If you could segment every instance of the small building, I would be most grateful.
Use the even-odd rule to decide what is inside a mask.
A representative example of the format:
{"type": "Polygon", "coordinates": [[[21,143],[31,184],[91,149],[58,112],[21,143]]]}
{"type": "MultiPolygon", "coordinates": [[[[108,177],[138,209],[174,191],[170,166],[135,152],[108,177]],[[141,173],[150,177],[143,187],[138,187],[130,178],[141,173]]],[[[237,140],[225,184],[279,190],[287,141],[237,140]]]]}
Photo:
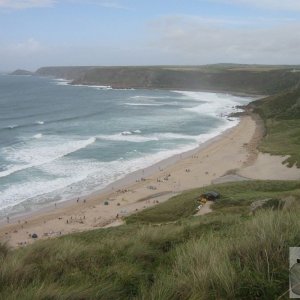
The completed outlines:
{"type": "Polygon", "coordinates": [[[215,201],[220,198],[220,194],[218,192],[214,191],[209,191],[204,193],[199,197],[202,199],[204,199],[208,201],[215,201]]]}

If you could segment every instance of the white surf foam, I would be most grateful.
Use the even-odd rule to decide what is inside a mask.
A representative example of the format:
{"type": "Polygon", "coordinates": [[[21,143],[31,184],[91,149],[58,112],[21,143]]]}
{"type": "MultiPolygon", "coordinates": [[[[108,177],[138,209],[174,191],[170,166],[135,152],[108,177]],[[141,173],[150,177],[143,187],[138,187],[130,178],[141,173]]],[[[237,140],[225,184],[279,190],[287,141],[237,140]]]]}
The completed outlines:
{"type": "Polygon", "coordinates": [[[42,138],[43,136],[43,134],[41,133],[39,133],[35,135],[34,134],[33,138],[38,139],[42,138]]]}
{"type": "Polygon", "coordinates": [[[68,84],[72,81],[70,80],[63,79],[61,78],[57,78],[59,79],[54,79],[55,84],[61,86],[65,86],[70,85],[68,84]]]}
{"type": "Polygon", "coordinates": [[[102,164],[92,160],[74,160],[66,158],[61,159],[61,160],[38,166],[38,168],[50,175],[57,177],[51,180],[46,180],[44,179],[31,177],[29,181],[9,186],[2,191],[0,197],[0,207],[3,209],[17,205],[29,199],[33,199],[39,197],[33,201],[35,202],[48,201],[48,197],[57,198],[58,195],[62,194],[71,196],[72,193],[80,194],[80,187],[77,191],[75,186],[68,189],[71,185],[86,180],[89,175],[93,174],[101,169],[102,164]]]}
{"type": "MultiPolygon", "coordinates": [[[[102,188],[132,172],[148,167],[165,159],[177,154],[194,149],[200,144],[216,136],[225,130],[237,124],[238,120],[232,122],[228,122],[224,125],[209,133],[196,136],[192,136],[170,133],[166,133],[156,134],[156,138],[169,139],[183,138],[194,139],[194,142],[171,150],[162,150],[157,153],[142,155],[133,159],[129,159],[121,158],[115,161],[109,162],[100,162],[82,159],[76,161],[65,156],[59,160],[55,160],[36,166],[45,173],[58,178],[51,180],[45,180],[38,178],[30,177],[30,181],[9,186],[2,191],[0,197],[0,205],[1,209],[12,207],[30,199],[34,203],[49,203],[49,198],[53,201],[70,199],[75,197],[89,194],[94,190],[102,188]]],[[[123,137],[129,138],[133,137],[132,135],[123,137]]]]}
{"type": "Polygon", "coordinates": [[[244,102],[245,104],[251,101],[253,98],[245,97],[240,97],[227,94],[213,93],[201,92],[179,91],[174,91],[188,98],[193,100],[202,102],[201,104],[196,106],[192,107],[183,108],[183,110],[192,112],[203,115],[209,115],[217,117],[225,116],[231,113],[235,110],[235,106],[239,105],[244,102]]]}
{"type": "Polygon", "coordinates": [[[178,139],[193,140],[198,140],[199,136],[197,135],[188,135],[184,134],[172,133],[167,132],[165,133],[158,133],[154,134],[154,137],[159,139],[160,140],[174,140],[178,139]]]}
{"type": "Polygon", "coordinates": [[[127,102],[129,103],[124,103],[124,105],[131,106],[163,106],[166,104],[158,103],[133,103],[127,102]]]}
{"type": "Polygon", "coordinates": [[[90,86],[88,87],[93,87],[99,90],[112,90],[112,87],[110,86],[90,86]]]}
{"type": "Polygon", "coordinates": [[[132,99],[172,99],[175,97],[167,96],[152,96],[148,95],[150,96],[146,95],[139,95],[130,97],[132,99]]]}
{"type": "Polygon", "coordinates": [[[19,125],[17,124],[12,124],[14,125],[10,125],[4,128],[8,129],[13,129],[19,127],[19,125]]]}
{"type": "Polygon", "coordinates": [[[130,131],[125,131],[121,132],[121,135],[132,135],[132,132],[130,131]]]}
{"type": "Polygon", "coordinates": [[[79,87],[83,87],[94,88],[98,90],[110,90],[114,89],[110,86],[100,85],[89,85],[79,84],[75,84],[71,86],[79,87]]]}
{"type": "Polygon", "coordinates": [[[119,133],[121,134],[105,135],[97,135],[96,138],[101,140],[120,141],[125,141],[129,142],[142,143],[144,142],[158,140],[158,138],[153,136],[148,136],[150,137],[145,136],[135,135],[130,132],[129,134],[125,134],[119,133]]]}
{"type": "Polygon", "coordinates": [[[36,123],[34,124],[43,125],[44,123],[44,121],[36,121],[36,123]]]}
{"type": "Polygon", "coordinates": [[[0,172],[0,177],[4,177],[19,171],[38,166],[55,160],[82,149],[95,142],[96,138],[94,137],[90,138],[86,140],[75,140],[66,142],[60,138],[55,138],[48,137],[48,139],[43,139],[43,141],[35,143],[22,143],[19,146],[3,148],[1,151],[6,160],[12,163],[15,163],[15,165],[11,165],[4,171],[0,172]]]}
{"type": "MultiPolygon", "coordinates": [[[[168,132],[164,133],[155,133],[147,135],[137,135],[130,131],[126,131],[119,134],[107,135],[100,135],[96,136],[97,139],[104,140],[119,141],[132,142],[141,143],[149,141],[172,140],[179,140],[177,139],[186,140],[193,140],[198,142],[202,142],[206,134],[195,135],[191,135],[175,133],[168,132]]],[[[237,120],[233,118],[231,122],[229,121],[219,128],[212,131],[212,135],[214,135],[214,132],[219,132],[226,129],[231,127],[237,124],[237,120]]],[[[211,136],[210,132],[207,137],[211,136]]],[[[140,133],[139,129],[136,133],[140,133]]]]}

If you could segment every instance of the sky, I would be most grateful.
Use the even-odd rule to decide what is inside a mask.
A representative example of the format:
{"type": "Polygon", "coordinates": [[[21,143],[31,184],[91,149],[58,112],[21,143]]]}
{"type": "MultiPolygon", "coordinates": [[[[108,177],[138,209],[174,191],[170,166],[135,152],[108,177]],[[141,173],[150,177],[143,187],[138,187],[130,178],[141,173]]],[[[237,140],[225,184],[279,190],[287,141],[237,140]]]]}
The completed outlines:
{"type": "Polygon", "coordinates": [[[99,66],[118,65],[197,65],[217,63],[300,64],[300,0],[140,0],[0,0],[0,70],[7,71],[19,68],[33,70],[43,66],[95,65],[99,66]]]}

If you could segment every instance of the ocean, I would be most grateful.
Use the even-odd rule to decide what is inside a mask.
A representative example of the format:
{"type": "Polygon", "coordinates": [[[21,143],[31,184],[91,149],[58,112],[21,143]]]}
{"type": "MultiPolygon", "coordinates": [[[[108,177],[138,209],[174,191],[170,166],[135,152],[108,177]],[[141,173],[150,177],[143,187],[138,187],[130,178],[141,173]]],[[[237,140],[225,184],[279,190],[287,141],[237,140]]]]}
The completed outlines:
{"type": "Polygon", "coordinates": [[[47,205],[87,195],[94,191],[98,190],[134,171],[148,167],[166,158],[195,148],[229,128],[238,124],[238,118],[228,118],[229,113],[236,111],[235,106],[249,103],[254,98],[234,96],[228,94],[203,92],[133,89],[121,90],[98,86],[71,86],[64,80],[43,77],[0,75],[0,219],[5,217],[37,210],[47,205]]]}

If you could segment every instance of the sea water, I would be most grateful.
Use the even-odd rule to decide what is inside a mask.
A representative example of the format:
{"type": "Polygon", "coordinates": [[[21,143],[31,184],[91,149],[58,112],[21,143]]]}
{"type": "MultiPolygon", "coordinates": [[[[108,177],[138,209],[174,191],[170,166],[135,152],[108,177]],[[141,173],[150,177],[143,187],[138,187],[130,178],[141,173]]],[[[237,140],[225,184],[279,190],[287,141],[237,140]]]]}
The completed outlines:
{"type": "Polygon", "coordinates": [[[73,86],[62,80],[32,76],[22,76],[0,75],[0,219],[6,216],[35,210],[49,204],[89,194],[104,187],[129,173],[149,166],[173,155],[190,150],[238,123],[238,119],[227,116],[236,109],[236,105],[246,104],[253,99],[249,97],[240,97],[227,94],[202,92],[133,89],[121,90],[100,86],[73,86]]]}

